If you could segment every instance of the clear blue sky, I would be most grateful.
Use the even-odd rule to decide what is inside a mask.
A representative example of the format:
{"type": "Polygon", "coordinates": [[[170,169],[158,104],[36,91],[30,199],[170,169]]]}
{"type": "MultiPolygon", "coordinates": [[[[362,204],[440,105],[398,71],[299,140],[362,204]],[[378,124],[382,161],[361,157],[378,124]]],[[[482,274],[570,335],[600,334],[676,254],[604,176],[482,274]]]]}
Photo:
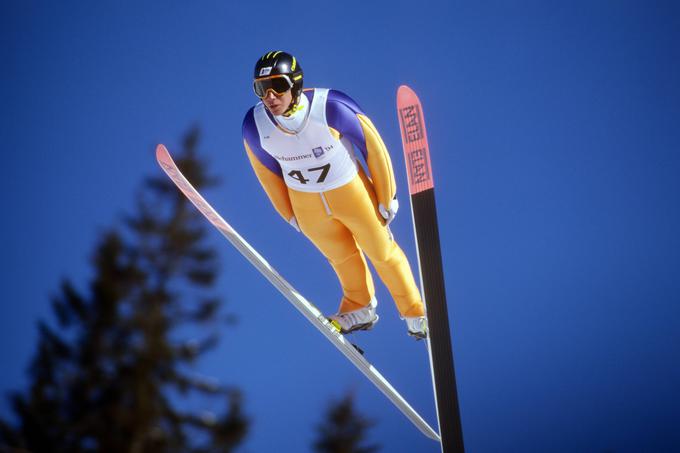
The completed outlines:
{"type": "MultiPolygon", "coordinates": [[[[143,177],[159,173],[152,151],[158,141],[177,151],[182,134],[194,123],[203,128],[201,151],[225,183],[206,197],[298,289],[327,313],[334,310],[341,294],[331,269],[311,245],[277,217],[255,179],[242,149],[240,131],[243,114],[256,100],[250,87],[253,63],[263,52],[281,48],[297,55],[304,69],[306,86],[338,88],[355,98],[375,123],[392,153],[403,208],[393,226],[397,238],[415,266],[415,253],[395,106],[396,87],[406,82],[416,90],[424,105],[432,154],[464,433],[469,452],[680,451],[680,294],[680,67],[680,12],[677,2],[622,1],[344,2],[76,2],[70,3],[8,0],[0,8],[2,141],[2,303],[0,307],[0,392],[22,388],[37,336],[36,319],[50,317],[49,298],[65,275],[84,288],[90,275],[89,255],[100,232],[130,209],[143,177]]],[[[326,401],[355,390],[361,411],[379,422],[370,436],[388,452],[437,452],[436,444],[424,437],[215,232],[211,237],[220,251],[224,272],[219,284],[228,306],[242,320],[237,328],[225,330],[221,346],[195,370],[241,387],[254,424],[244,451],[307,451],[326,401]]],[[[374,331],[356,335],[374,363],[432,424],[435,414],[424,346],[409,339],[384,287],[379,286],[381,321],[374,331]]],[[[1,400],[0,415],[9,414],[8,402],[1,400]]]]}

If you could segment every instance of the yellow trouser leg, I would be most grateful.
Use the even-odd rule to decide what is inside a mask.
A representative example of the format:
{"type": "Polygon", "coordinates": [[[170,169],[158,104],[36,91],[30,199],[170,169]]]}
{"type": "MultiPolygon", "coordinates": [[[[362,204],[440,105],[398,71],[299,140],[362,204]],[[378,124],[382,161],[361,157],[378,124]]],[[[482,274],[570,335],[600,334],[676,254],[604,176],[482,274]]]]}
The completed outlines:
{"type": "Polygon", "coordinates": [[[372,185],[366,176],[362,173],[350,183],[340,188],[327,192],[326,197],[335,217],[350,229],[358,244],[372,262],[381,279],[387,287],[401,315],[410,317],[424,315],[424,309],[420,295],[407,260],[403,252],[391,237],[380,216],[377,209],[377,203],[372,185]]]}
{"type": "Polygon", "coordinates": [[[422,301],[407,260],[401,249],[391,238],[379,215],[373,187],[366,176],[362,173],[345,186],[323,193],[331,214],[329,215],[323,203],[321,194],[289,191],[295,214],[302,230],[331,262],[343,286],[344,296],[339,312],[350,311],[366,305],[374,294],[373,282],[361,252],[362,249],[374,265],[380,277],[390,292],[401,315],[406,316],[422,316],[424,312],[422,301]]]}
{"type": "Polygon", "coordinates": [[[302,231],[315,245],[329,261],[338,277],[343,290],[343,297],[339,309],[342,313],[359,309],[367,305],[374,296],[375,292],[373,281],[362,252],[358,247],[352,233],[341,223],[329,216],[319,193],[307,193],[288,190],[298,223],[302,231]]]}

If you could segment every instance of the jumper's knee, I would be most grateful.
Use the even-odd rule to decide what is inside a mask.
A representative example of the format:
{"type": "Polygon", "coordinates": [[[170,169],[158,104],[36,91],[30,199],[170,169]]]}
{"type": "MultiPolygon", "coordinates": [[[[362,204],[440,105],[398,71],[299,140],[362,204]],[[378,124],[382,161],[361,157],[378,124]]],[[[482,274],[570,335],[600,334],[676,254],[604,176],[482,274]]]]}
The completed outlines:
{"type": "Polygon", "coordinates": [[[337,266],[341,266],[349,261],[356,259],[359,257],[361,252],[357,249],[350,253],[340,257],[335,258],[331,257],[328,258],[331,263],[334,267],[337,266]]]}
{"type": "Polygon", "coordinates": [[[381,250],[376,254],[370,257],[373,264],[376,268],[381,267],[393,267],[399,265],[403,254],[399,253],[399,249],[393,244],[389,247],[381,250]]]}

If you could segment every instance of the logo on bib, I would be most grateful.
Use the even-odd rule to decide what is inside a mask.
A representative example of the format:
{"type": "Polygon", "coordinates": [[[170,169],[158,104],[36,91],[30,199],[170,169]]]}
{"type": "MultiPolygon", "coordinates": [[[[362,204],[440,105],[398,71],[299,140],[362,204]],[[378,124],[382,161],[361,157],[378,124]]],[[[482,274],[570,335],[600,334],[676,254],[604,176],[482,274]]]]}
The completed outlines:
{"type": "Polygon", "coordinates": [[[318,158],[322,157],[324,155],[324,151],[322,147],[317,147],[312,150],[315,157],[318,158]]]}

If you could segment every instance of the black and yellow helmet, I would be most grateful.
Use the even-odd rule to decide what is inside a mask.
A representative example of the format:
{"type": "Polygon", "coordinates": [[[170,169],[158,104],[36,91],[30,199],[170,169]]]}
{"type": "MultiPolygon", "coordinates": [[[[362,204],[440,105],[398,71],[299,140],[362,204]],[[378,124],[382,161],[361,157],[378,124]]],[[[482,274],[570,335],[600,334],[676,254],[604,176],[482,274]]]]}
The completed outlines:
{"type": "Polygon", "coordinates": [[[263,97],[270,88],[277,92],[285,91],[292,88],[293,101],[291,108],[295,107],[298,103],[302,93],[303,81],[303,72],[299,63],[293,55],[283,51],[272,51],[265,54],[257,61],[254,71],[254,90],[258,96],[263,97]]]}

